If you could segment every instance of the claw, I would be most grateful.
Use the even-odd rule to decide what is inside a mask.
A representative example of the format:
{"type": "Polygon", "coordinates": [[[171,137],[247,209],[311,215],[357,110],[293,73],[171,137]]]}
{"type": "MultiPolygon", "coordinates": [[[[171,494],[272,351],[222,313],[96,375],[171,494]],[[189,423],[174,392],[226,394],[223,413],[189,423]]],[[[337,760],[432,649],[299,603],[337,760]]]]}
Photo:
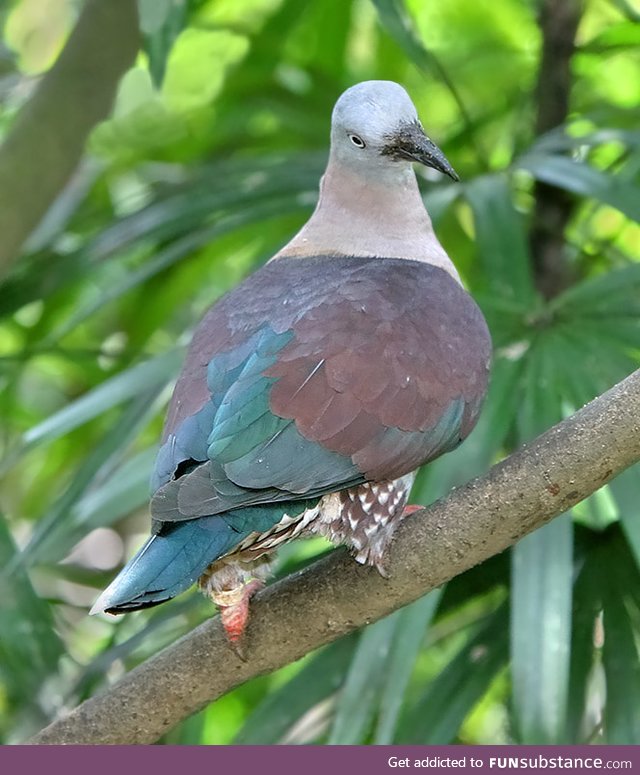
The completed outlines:
{"type": "MultiPolygon", "coordinates": [[[[390,575],[383,561],[383,555],[381,554],[369,562],[374,565],[382,577],[389,580],[390,575]]],[[[404,518],[418,511],[422,510],[425,507],[421,505],[406,505],[402,513],[401,518],[404,518]]]]}
{"type": "Polygon", "coordinates": [[[383,562],[381,558],[373,563],[374,564],[379,574],[385,579],[389,579],[390,575],[383,562]]]}
{"type": "Polygon", "coordinates": [[[230,646],[235,653],[244,661],[245,659],[243,645],[245,629],[249,618],[249,603],[252,596],[265,585],[261,580],[253,579],[247,583],[232,590],[222,591],[212,595],[212,599],[219,609],[222,623],[230,646]]]}

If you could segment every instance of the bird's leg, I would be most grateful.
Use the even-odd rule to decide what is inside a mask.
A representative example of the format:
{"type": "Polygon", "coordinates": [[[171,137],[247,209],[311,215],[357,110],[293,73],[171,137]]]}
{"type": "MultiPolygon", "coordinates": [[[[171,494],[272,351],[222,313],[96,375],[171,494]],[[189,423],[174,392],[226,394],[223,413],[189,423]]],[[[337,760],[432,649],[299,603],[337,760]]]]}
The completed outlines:
{"type": "Polygon", "coordinates": [[[248,554],[243,557],[237,553],[217,559],[199,579],[199,585],[204,594],[212,600],[218,608],[229,645],[240,658],[244,659],[242,648],[244,634],[249,616],[249,605],[251,597],[262,587],[270,571],[269,557],[266,553],[257,557],[248,554]]]}
{"type": "Polygon", "coordinates": [[[249,618],[249,605],[251,597],[264,586],[264,582],[257,579],[253,579],[230,590],[222,590],[211,593],[211,598],[219,609],[222,623],[229,643],[233,650],[242,658],[242,644],[244,632],[249,618]]]}
{"type": "Polygon", "coordinates": [[[414,472],[394,480],[366,483],[325,496],[320,503],[320,517],[310,524],[309,532],[326,536],[333,544],[343,543],[349,546],[358,563],[374,566],[383,577],[389,577],[384,562],[385,553],[397,527],[404,517],[423,507],[404,505],[414,480],[414,472]]]}
{"type": "Polygon", "coordinates": [[[402,513],[402,519],[416,512],[424,509],[424,505],[414,504],[412,505],[406,505],[402,513]]]}

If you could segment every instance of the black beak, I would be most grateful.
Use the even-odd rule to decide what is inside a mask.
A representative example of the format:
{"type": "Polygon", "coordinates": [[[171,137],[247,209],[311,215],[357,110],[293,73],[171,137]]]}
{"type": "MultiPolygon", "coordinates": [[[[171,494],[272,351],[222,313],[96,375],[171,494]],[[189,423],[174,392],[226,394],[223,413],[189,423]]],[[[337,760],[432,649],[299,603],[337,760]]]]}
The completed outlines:
{"type": "Polygon", "coordinates": [[[455,181],[459,181],[459,177],[440,149],[427,136],[418,122],[404,125],[399,131],[389,138],[381,153],[397,160],[405,160],[414,161],[435,169],[449,176],[455,181]]]}

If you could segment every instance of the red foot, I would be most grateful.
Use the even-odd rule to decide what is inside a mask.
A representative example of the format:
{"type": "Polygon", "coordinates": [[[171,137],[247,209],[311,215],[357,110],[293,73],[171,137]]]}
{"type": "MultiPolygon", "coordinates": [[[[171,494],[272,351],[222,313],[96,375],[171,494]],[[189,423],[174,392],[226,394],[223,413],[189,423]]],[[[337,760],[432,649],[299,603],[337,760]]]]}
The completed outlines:
{"type": "Polygon", "coordinates": [[[249,608],[249,603],[248,599],[244,599],[237,604],[229,606],[220,606],[220,612],[221,620],[227,637],[231,644],[235,644],[240,641],[245,629],[248,620],[249,608]]]}
{"type": "Polygon", "coordinates": [[[229,642],[232,648],[242,657],[241,644],[249,616],[249,603],[252,596],[263,587],[263,582],[254,579],[242,587],[226,593],[218,593],[216,602],[219,608],[222,623],[229,642]],[[220,598],[229,599],[229,604],[221,604],[220,598]]]}
{"type": "Polygon", "coordinates": [[[424,506],[420,505],[408,505],[404,508],[402,516],[403,518],[417,511],[424,509],[424,506]]]}

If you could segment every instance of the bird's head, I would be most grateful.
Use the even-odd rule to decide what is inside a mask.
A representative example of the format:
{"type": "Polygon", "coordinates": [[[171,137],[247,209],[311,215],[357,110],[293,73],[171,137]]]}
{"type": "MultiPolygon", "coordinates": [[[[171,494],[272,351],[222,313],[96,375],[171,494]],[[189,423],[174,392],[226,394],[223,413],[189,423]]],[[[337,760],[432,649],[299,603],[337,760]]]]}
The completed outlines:
{"type": "Polygon", "coordinates": [[[338,100],[332,113],[331,148],[332,156],[339,162],[353,168],[374,173],[399,164],[405,167],[412,162],[418,162],[439,171],[458,181],[458,176],[442,152],[426,135],[419,120],[415,106],[404,88],[392,81],[366,81],[347,89],[338,100]]]}

